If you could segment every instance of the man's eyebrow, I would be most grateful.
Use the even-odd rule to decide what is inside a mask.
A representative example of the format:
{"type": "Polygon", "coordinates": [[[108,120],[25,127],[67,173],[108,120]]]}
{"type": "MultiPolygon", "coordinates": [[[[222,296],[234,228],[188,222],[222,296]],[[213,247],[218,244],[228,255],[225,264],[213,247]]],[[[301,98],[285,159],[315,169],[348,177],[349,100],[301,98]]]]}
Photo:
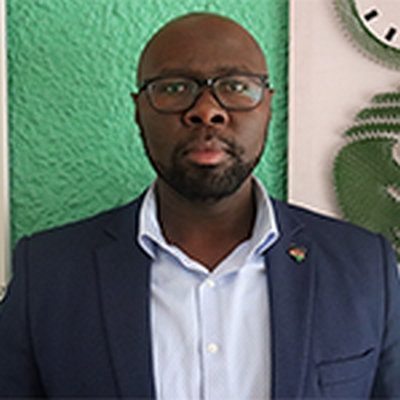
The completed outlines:
{"type": "MultiPolygon", "coordinates": [[[[194,69],[182,68],[166,67],[161,69],[157,75],[158,76],[168,76],[199,77],[203,78],[204,73],[194,69]]],[[[248,73],[255,73],[259,71],[251,71],[248,67],[244,66],[222,66],[214,69],[210,74],[211,76],[215,76],[227,74],[248,73]]]]}
{"type": "Polygon", "coordinates": [[[251,73],[255,73],[259,71],[250,70],[247,66],[241,65],[237,65],[239,66],[224,66],[220,67],[215,70],[215,73],[219,75],[224,74],[251,73]]]}

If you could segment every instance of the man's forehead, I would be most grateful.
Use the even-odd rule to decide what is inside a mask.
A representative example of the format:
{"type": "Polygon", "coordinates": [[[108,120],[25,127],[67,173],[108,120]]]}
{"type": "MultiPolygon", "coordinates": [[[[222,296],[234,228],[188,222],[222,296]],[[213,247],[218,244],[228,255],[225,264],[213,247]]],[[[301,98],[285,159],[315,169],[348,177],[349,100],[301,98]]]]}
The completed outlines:
{"type": "Polygon", "coordinates": [[[195,14],[173,21],[160,30],[150,41],[143,52],[139,65],[138,76],[139,80],[150,77],[147,75],[159,74],[166,70],[198,70],[216,73],[225,69],[240,70],[244,72],[253,72],[262,73],[266,72],[265,58],[259,46],[253,37],[243,28],[235,22],[226,18],[213,15],[195,14]]]}
{"type": "Polygon", "coordinates": [[[165,35],[190,35],[193,39],[197,36],[204,38],[205,37],[213,39],[217,39],[219,38],[214,36],[214,31],[218,30],[222,32],[229,30],[228,31],[235,36],[240,33],[247,35],[250,35],[243,27],[236,22],[228,18],[219,15],[206,13],[191,13],[175,19],[163,26],[150,40],[148,44],[148,48],[154,42],[165,35]]]}

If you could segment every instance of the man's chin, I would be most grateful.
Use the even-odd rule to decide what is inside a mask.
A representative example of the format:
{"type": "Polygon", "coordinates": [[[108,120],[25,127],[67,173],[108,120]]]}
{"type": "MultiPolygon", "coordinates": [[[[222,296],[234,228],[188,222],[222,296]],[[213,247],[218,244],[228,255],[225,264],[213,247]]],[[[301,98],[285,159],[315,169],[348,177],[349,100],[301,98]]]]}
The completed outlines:
{"type": "Polygon", "coordinates": [[[166,180],[167,184],[174,189],[177,193],[191,202],[212,204],[219,201],[234,194],[240,187],[246,179],[248,175],[240,177],[217,173],[216,168],[211,166],[201,166],[200,168],[202,173],[194,179],[194,177],[182,176],[178,180],[176,175],[171,179],[166,180]]]}
{"type": "Polygon", "coordinates": [[[210,204],[215,203],[232,195],[237,191],[250,175],[254,169],[255,163],[234,162],[214,164],[197,164],[184,162],[173,164],[170,169],[153,162],[153,165],[156,170],[159,177],[170,187],[181,196],[191,202],[198,203],[205,203],[210,204]]]}

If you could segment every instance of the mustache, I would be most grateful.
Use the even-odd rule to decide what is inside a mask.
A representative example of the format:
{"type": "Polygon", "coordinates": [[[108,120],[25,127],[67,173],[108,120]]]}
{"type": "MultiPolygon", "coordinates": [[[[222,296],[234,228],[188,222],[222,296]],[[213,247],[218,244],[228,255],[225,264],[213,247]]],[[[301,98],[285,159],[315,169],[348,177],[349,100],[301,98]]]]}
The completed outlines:
{"type": "Polygon", "coordinates": [[[173,152],[174,156],[181,156],[190,151],[193,147],[204,146],[209,146],[213,147],[222,148],[230,155],[235,158],[240,158],[245,151],[243,147],[237,144],[237,143],[233,138],[224,136],[222,133],[217,130],[213,129],[209,129],[205,130],[200,130],[194,134],[189,135],[189,137],[177,143],[175,147],[173,152]]]}

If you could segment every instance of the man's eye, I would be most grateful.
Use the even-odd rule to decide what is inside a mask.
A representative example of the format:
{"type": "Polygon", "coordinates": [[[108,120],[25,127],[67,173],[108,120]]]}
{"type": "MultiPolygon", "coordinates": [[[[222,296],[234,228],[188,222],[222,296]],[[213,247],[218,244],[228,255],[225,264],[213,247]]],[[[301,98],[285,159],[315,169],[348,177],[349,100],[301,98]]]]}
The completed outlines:
{"type": "Polygon", "coordinates": [[[221,82],[220,87],[221,90],[228,93],[230,92],[233,93],[242,93],[247,91],[248,89],[248,85],[244,82],[236,80],[233,80],[229,81],[221,82]]]}
{"type": "Polygon", "coordinates": [[[160,94],[171,95],[176,95],[184,93],[187,91],[187,85],[183,82],[173,82],[171,83],[167,83],[160,85],[158,91],[160,94]]]}

